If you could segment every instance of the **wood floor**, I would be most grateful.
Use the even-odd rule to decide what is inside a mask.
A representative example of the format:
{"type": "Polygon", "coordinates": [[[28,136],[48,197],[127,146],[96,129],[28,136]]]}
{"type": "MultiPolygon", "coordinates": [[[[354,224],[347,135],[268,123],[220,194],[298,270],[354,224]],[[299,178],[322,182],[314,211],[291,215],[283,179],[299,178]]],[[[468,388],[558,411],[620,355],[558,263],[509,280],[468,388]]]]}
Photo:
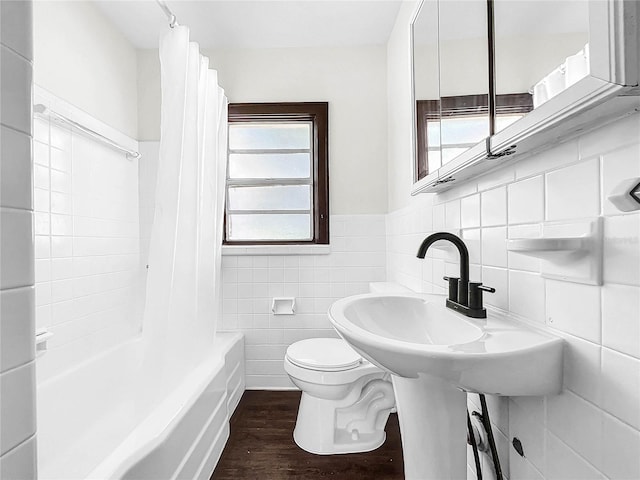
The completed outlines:
{"type": "Polygon", "coordinates": [[[377,450],[366,453],[324,456],[311,454],[299,448],[294,442],[292,437],[301,392],[287,391],[246,391],[230,423],[231,433],[221,458],[210,480],[229,480],[250,479],[271,480],[295,478],[309,480],[331,477],[342,480],[375,479],[391,480],[404,478],[400,433],[396,413],[390,416],[386,427],[387,441],[377,450]]]}

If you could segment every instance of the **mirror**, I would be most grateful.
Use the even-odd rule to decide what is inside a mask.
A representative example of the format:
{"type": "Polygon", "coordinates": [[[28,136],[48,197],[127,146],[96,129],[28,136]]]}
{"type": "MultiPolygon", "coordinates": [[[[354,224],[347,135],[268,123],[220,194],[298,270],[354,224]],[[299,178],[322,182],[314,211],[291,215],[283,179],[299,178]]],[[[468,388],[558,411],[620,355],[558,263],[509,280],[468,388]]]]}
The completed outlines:
{"type": "Polygon", "coordinates": [[[440,145],[440,102],[439,79],[438,50],[438,2],[432,1],[427,1],[420,7],[412,25],[412,29],[414,98],[414,127],[416,131],[416,156],[414,180],[418,181],[424,177],[430,172],[435,172],[441,166],[440,145]]]}
{"type": "Polygon", "coordinates": [[[509,0],[494,0],[494,31],[496,112],[495,133],[502,130],[589,74],[589,8],[587,0],[567,0],[560,2],[542,2],[534,0],[515,1],[509,0]]]}
{"type": "Polygon", "coordinates": [[[489,102],[489,77],[487,15],[487,3],[482,1],[441,2],[433,1],[424,1],[418,10],[412,23],[413,73],[416,146],[415,181],[435,172],[449,162],[488,137],[490,132],[489,102]]]}
{"type": "Polygon", "coordinates": [[[483,1],[441,1],[438,8],[440,40],[439,39],[440,69],[441,165],[445,165],[456,157],[485,139],[490,135],[489,100],[489,52],[487,21],[487,3],[483,1]]]}
{"type": "Polygon", "coordinates": [[[637,110],[640,94],[638,88],[638,56],[640,32],[637,21],[637,3],[614,0],[566,0],[559,2],[532,0],[424,0],[417,10],[412,22],[414,57],[414,92],[415,131],[417,140],[416,179],[411,194],[443,191],[532,150],[544,148],[603,122],[637,110]]]}

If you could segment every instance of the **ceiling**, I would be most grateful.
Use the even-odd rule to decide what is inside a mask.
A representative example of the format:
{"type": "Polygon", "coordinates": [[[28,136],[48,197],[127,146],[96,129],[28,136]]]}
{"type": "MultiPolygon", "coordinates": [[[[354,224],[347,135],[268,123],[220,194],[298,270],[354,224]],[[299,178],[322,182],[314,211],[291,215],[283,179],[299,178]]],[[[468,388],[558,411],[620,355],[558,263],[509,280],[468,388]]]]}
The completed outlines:
{"type": "MultiPolygon", "coordinates": [[[[202,48],[276,48],[299,47],[342,47],[386,44],[401,4],[399,0],[168,0],[167,4],[176,16],[179,24],[188,26],[191,31],[191,39],[198,42],[202,48]]],[[[159,36],[169,27],[165,15],[154,0],[93,0],[97,5],[113,22],[136,48],[157,48],[159,36]]]]}

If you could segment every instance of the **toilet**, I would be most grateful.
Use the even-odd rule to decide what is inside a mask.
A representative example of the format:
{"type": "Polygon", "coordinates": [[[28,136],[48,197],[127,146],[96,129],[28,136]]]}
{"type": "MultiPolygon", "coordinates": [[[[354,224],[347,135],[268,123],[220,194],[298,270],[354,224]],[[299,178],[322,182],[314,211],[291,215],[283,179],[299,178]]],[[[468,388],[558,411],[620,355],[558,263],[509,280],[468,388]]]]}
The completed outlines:
{"type": "Polygon", "coordinates": [[[395,405],[395,399],[389,374],[364,359],[343,340],[335,338],[313,338],[296,342],[288,347],[284,361],[284,367],[291,380],[302,392],[293,439],[299,447],[311,453],[325,455],[364,452],[374,450],[384,443],[386,436],[384,429],[389,415],[395,405]]]}

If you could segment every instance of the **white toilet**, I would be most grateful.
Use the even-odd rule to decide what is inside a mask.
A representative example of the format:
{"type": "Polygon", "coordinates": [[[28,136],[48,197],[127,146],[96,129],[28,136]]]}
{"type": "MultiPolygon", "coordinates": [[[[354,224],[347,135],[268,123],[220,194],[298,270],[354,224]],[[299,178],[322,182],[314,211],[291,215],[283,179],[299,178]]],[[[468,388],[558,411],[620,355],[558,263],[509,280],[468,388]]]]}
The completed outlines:
{"type": "Polygon", "coordinates": [[[302,390],[302,394],[294,434],[295,443],[308,452],[324,455],[363,452],[374,450],[385,442],[386,436],[384,429],[390,412],[394,407],[395,399],[389,375],[360,356],[343,339],[327,338],[315,338],[299,341],[289,346],[285,355],[284,366],[293,383],[302,390]]]}

